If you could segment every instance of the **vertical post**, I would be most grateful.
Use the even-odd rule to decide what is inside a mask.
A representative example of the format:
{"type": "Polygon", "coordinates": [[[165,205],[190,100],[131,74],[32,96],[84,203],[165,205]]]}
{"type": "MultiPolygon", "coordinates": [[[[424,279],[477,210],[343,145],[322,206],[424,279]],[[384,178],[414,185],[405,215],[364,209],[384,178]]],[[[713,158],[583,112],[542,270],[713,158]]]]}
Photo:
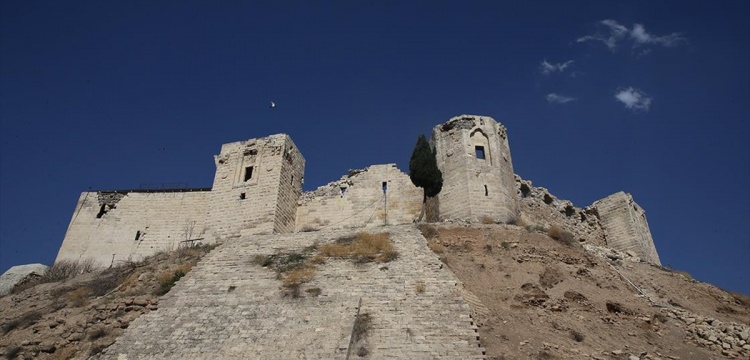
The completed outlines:
{"type": "Polygon", "coordinates": [[[387,226],[387,181],[383,181],[385,182],[382,182],[382,188],[384,196],[384,226],[387,226]]]}

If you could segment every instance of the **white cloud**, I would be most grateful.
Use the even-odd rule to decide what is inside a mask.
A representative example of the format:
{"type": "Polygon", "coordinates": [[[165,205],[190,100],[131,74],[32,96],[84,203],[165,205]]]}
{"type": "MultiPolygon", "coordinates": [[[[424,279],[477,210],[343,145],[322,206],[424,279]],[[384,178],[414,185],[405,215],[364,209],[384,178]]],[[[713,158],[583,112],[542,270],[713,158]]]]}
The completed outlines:
{"type": "Polygon", "coordinates": [[[541,69],[542,73],[546,75],[555,72],[562,72],[571,65],[574,61],[572,60],[562,63],[550,63],[545,60],[541,63],[541,69]]]}
{"type": "Polygon", "coordinates": [[[609,49],[614,51],[618,41],[624,38],[628,32],[628,28],[618,23],[614,20],[607,19],[600,21],[600,25],[601,24],[605,26],[609,29],[609,34],[605,35],[598,33],[593,35],[589,35],[581,37],[576,40],[577,42],[594,41],[599,41],[605,44],[609,49]]]}
{"type": "Polygon", "coordinates": [[[615,50],[619,42],[626,40],[626,34],[633,42],[633,47],[648,45],[659,45],[671,47],[687,41],[680,33],[674,33],[662,36],[655,36],[646,32],[644,25],[636,23],[630,30],[625,26],[618,23],[614,20],[607,19],[599,22],[599,24],[607,28],[608,32],[598,32],[594,34],[580,37],[576,39],[577,42],[598,41],[606,45],[611,51],[615,50]]]}
{"type": "Polygon", "coordinates": [[[615,95],[615,99],[623,103],[626,108],[638,111],[638,110],[647,111],[649,110],[652,99],[646,94],[641,90],[630,87],[618,90],[615,95]]]}
{"type": "Polygon", "coordinates": [[[576,98],[560,95],[553,93],[551,93],[545,96],[546,100],[550,103],[563,104],[576,100],[576,98]]]}
{"type": "Polygon", "coordinates": [[[668,47],[675,46],[682,42],[687,40],[678,33],[673,33],[669,35],[661,36],[654,36],[646,32],[645,27],[641,24],[634,24],[634,26],[630,33],[631,38],[635,41],[636,45],[651,44],[659,44],[668,47]]]}

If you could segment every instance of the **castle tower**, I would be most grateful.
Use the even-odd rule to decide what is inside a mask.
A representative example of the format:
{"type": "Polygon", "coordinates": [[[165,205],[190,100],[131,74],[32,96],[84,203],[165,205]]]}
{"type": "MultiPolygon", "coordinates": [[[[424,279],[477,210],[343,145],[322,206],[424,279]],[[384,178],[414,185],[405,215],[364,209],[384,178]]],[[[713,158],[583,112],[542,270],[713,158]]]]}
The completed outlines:
{"type": "Polygon", "coordinates": [[[598,212],[601,224],[605,231],[606,243],[608,247],[620,251],[635,251],[640,258],[652,264],[661,265],[660,260],[651,235],[644,210],[635,202],[630,194],[621,191],[596,201],[593,205],[598,212]]]}
{"type": "Polygon", "coordinates": [[[439,196],[440,220],[452,218],[480,221],[487,218],[500,222],[511,222],[518,218],[518,206],[512,161],[505,127],[490,117],[471,115],[461,115],[433,128],[432,140],[435,147],[438,166],[443,174],[443,187],[439,196]]]}
{"type": "Polygon", "coordinates": [[[285,134],[277,134],[262,138],[224,144],[219,155],[215,156],[216,172],[210,196],[206,224],[208,235],[220,238],[239,236],[241,231],[246,230],[255,233],[285,233],[294,231],[297,201],[302,192],[305,160],[289,136],[285,134]]]}

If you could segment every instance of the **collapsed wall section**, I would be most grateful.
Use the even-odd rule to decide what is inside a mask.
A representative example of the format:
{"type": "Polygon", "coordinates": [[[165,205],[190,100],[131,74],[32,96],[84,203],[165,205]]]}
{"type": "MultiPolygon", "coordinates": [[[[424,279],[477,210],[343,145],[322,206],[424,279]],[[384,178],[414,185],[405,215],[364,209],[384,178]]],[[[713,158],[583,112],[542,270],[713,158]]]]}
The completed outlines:
{"type": "Polygon", "coordinates": [[[418,217],[422,204],[422,190],[412,184],[409,176],[398,169],[395,164],[371,165],[363,170],[353,170],[339,180],[320,187],[313,191],[304,193],[300,200],[297,210],[296,231],[307,231],[328,228],[332,229],[354,227],[378,226],[411,223],[418,217]]]}
{"type": "Polygon", "coordinates": [[[296,201],[301,193],[305,161],[289,136],[283,133],[262,138],[224,144],[219,155],[215,156],[216,172],[210,198],[206,223],[213,238],[238,237],[243,230],[253,233],[280,233],[293,231],[296,211],[296,201]]]}
{"type": "Polygon", "coordinates": [[[160,251],[177,249],[181,244],[190,244],[196,241],[204,241],[204,221],[208,203],[209,189],[181,189],[174,191],[141,191],[137,190],[119,191],[83,192],[80,196],[66,234],[55,261],[92,259],[102,266],[116,265],[120,262],[128,260],[137,260],[160,251]]]}
{"type": "Polygon", "coordinates": [[[624,252],[630,250],[636,252],[642,260],[658,265],[661,265],[647,222],[645,212],[633,199],[631,195],[624,192],[618,192],[595,202],[592,206],[596,208],[600,216],[600,220],[606,233],[606,246],[616,250],[624,252]]]}
{"type": "Polygon", "coordinates": [[[546,188],[533,186],[532,182],[516,175],[515,178],[517,186],[520,209],[520,224],[527,226],[541,226],[546,228],[556,226],[573,234],[576,240],[599,246],[605,245],[605,234],[600,222],[598,213],[595,208],[591,207],[582,208],[575,206],[568,200],[559,199],[549,192],[546,188]]]}
{"type": "Polygon", "coordinates": [[[488,218],[493,221],[506,223],[515,221],[518,216],[518,208],[514,175],[506,129],[489,116],[461,115],[433,128],[432,139],[435,149],[438,166],[443,174],[443,188],[438,196],[440,204],[440,219],[460,219],[472,221],[483,221],[488,218]]]}

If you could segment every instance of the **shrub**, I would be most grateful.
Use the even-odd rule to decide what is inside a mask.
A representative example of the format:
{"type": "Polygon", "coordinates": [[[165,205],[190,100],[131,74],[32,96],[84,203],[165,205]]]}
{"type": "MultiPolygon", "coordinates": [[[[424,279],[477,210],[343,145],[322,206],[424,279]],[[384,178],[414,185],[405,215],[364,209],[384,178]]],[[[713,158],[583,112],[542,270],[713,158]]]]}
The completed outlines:
{"type": "Polygon", "coordinates": [[[318,287],[312,287],[314,288],[309,288],[305,290],[309,295],[315,297],[319,296],[322,292],[322,290],[318,287]]]}
{"type": "Polygon", "coordinates": [[[7,348],[5,355],[5,359],[10,360],[15,359],[17,355],[21,352],[22,348],[18,346],[15,346],[7,348]]]}
{"type": "Polygon", "coordinates": [[[108,333],[107,329],[103,327],[96,327],[91,330],[90,330],[88,335],[88,339],[93,341],[103,337],[107,335],[108,333]]]}
{"type": "Polygon", "coordinates": [[[304,225],[300,230],[300,232],[312,232],[320,230],[318,228],[311,225],[304,225]]]}
{"type": "Polygon", "coordinates": [[[58,261],[46,270],[44,276],[40,279],[42,283],[60,281],[85,273],[92,272],[98,268],[98,264],[91,258],[77,261],[65,260],[58,261]]]}
{"type": "Polygon", "coordinates": [[[495,224],[496,222],[493,218],[487,215],[485,215],[480,218],[480,222],[483,224],[495,224]]]}
{"type": "Polygon", "coordinates": [[[502,241],[501,243],[501,247],[506,250],[508,250],[510,247],[509,243],[506,241],[502,241]]]}
{"type": "Polygon", "coordinates": [[[526,225],[525,227],[526,231],[530,233],[537,232],[543,232],[541,233],[548,231],[543,226],[539,225],[526,225]]]}
{"type": "Polygon", "coordinates": [[[187,274],[191,269],[193,264],[188,262],[182,264],[175,270],[165,272],[158,276],[157,279],[159,286],[154,292],[155,295],[163,295],[170,291],[177,281],[187,274]]]}

